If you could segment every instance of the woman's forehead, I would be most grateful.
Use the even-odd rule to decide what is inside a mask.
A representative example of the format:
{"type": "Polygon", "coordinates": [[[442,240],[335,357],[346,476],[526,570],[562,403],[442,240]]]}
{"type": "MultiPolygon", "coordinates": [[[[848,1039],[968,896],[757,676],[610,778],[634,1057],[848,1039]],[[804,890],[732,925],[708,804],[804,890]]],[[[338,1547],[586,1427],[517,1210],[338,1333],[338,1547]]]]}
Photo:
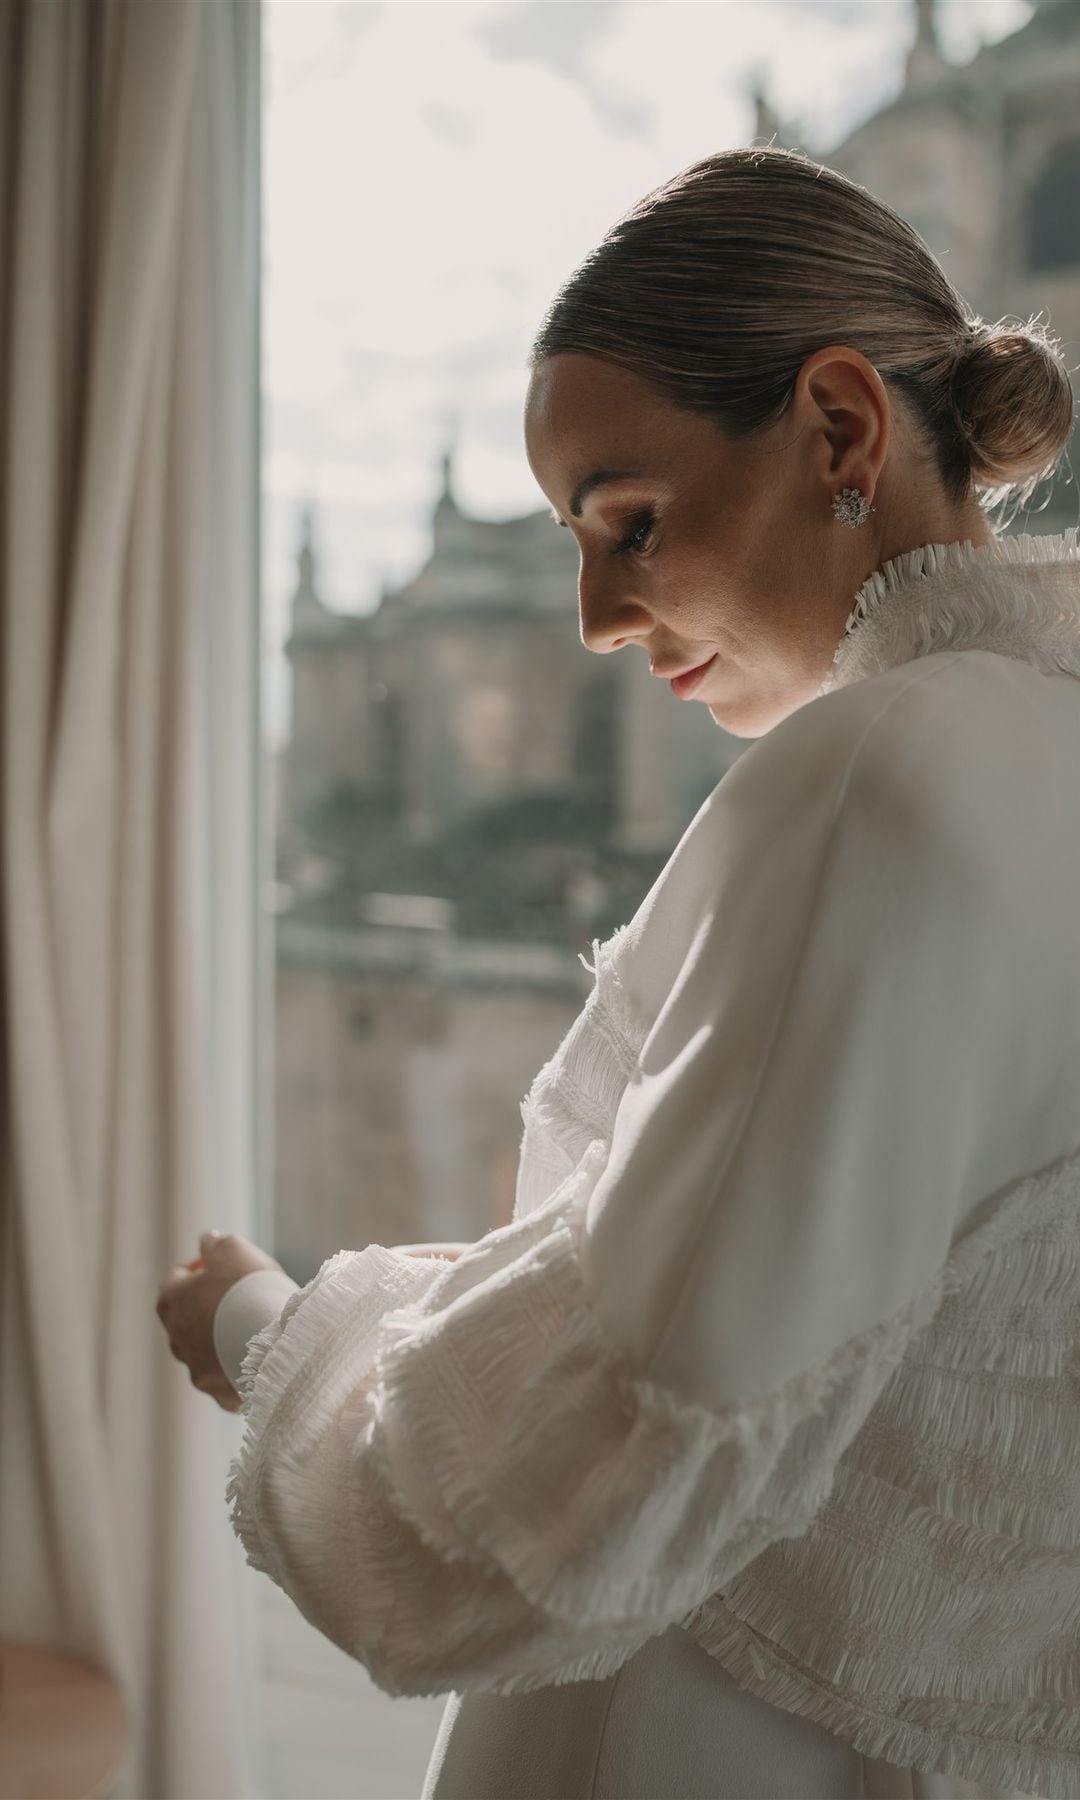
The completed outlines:
{"type": "Polygon", "coordinates": [[[631,372],[593,358],[566,355],[551,358],[534,371],[526,402],[524,420],[526,450],[535,473],[539,462],[563,483],[576,483],[594,472],[620,470],[645,475],[657,461],[656,453],[679,427],[678,415],[631,372]]]}
{"type": "Polygon", "coordinates": [[[660,404],[659,399],[633,371],[599,358],[565,352],[546,359],[533,371],[527,399],[526,411],[538,420],[557,427],[600,412],[616,411],[623,414],[653,410],[660,404]]]}

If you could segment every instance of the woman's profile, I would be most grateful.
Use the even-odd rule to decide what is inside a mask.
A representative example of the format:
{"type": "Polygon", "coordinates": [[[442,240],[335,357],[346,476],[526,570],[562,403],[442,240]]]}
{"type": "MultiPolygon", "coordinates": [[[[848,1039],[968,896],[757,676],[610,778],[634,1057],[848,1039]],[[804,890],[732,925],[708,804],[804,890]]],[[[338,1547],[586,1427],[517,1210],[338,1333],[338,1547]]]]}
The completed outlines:
{"type": "Polygon", "coordinates": [[[535,335],[523,424],[526,458],[559,528],[576,537],[581,653],[644,655],[676,705],[699,705],[747,746],[699,809],[633,917],[594,950],[589,998],[526,1094],[513,1221],[471,1244],[341,1250],[301,1289],[245,1238],[207,1238],[200,1268],[171,1271],[158,1310],[193,1381],[245,1418],[226,1493],[245,1555],[390,1695],[449,1695],[422,1800],[958,1800],[960,1796],[1080,1798],[1080,1383],[1080,954],[1080,535],[1006,535],[990,514],[1055,471],[1073,429],[1074,399],[1058,342],[1043,324],[976,316],[911,225],[861,187],[797,152],[750,147],[696,161],[629,209],[558,291],[535,335]]]}

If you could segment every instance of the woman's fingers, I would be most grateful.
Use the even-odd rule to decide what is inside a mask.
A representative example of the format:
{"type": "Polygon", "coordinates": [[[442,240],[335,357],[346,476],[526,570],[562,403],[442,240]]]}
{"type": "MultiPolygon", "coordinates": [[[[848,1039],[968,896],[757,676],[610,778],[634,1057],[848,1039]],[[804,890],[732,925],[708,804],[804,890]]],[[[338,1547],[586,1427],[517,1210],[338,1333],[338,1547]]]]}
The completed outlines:
{"type": "Polygon", "coordinates": [[[230,1412],[238,1412],[242,1409],[240,1399],[228,1378],[220,1369],[200,1371],[197,1375],[193,1370],[189,1376],[193,1386],[199,1391],[216,1400],[223,1409],[230,1412]]]}

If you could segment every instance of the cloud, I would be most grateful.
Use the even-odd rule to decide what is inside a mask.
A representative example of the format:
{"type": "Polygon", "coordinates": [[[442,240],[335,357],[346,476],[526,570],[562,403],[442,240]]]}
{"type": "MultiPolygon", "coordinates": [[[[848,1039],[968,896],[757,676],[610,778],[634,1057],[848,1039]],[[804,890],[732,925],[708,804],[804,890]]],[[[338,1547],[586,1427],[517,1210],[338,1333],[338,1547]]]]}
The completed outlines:
{"type": "Polygon", "coordinates": [[[654,107],[645,96],[634,99],[610,86],[593,53],[613,30],[618,30],[625,7],[612,0],[575,0],[574,4],[553,4],[551,0],[522,0],[521,4],[493,7],[477,21],[476,34],[499,62],[532,61],[581,86],[599,116],[616,136],[645,138],[649,135],[654,117],[654,107]]]}
{"type": "Polygon", "coordinates": [[[418,108],[418,118],[428,126],[440,141],[452,148],[469,149],[475,146],[475,134],[469,114],[461,108],[451,106],[440,100],[433,99],[427,101],[418,108]]]}

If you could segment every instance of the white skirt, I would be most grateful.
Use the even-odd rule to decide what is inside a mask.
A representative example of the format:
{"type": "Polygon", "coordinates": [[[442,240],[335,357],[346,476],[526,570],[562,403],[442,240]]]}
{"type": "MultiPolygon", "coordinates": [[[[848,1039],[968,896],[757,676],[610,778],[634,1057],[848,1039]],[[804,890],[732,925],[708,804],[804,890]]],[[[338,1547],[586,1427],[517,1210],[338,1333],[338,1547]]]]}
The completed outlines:
{"type": "Polygon", "coordinates": [[[546,1687],[524,1695],[450,1694],[427,1769],[422,1800],[1030,1800],[1013,1789],[991,1789],[949,1774],[925,1774],[862,1755],[813,1721],[782,1710],[738,1688],[730,1674],[677,1625],[648,1642],[613,1675],[602,1680],[546,1687]]]}

